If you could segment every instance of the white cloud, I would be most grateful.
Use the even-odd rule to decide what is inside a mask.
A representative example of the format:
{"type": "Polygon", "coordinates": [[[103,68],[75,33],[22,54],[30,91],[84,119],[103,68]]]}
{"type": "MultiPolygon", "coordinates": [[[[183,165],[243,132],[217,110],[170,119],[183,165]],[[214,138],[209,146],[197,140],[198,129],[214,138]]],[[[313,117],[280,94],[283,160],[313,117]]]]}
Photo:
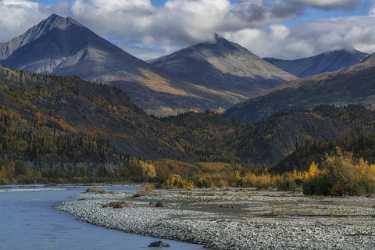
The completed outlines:
{"type": "Polygon", "coordinates": [[[243,29],[239,31],[226,33],[225,36],[229,39],[235,41],[248,48],[254,53],[262,57],[269,57],[271,56],[285,58],[293,58],[301,56],[308,56],[315,53],[313,45],[306,41],[302,39],[297,39],[295,38],[292,30],[285,26],[281,25],[272,25],[269,29],[265,30],[259,29],[243,29]]]}
{"type": "Polygon", "coordinates": [[[122,37],[121,41],[123,46],[127,49],[138,54],[143,50],[142,56],[150,57],[156,54],[164,54],[187,45],[212,39],[215,32],[221,33],[245,46],[260,55],[289,57],[309,55],[332,47],[323,48],[325,44],[331,46],[335,42],[339,42],[333,47],[348,46],[344,44],[355,38],[341,40],[341,28],[337,33],[332,26],[340,23],[328,20],[327,25],[334,30],[328,31],[318,24],[308,25],[290,30],[280,23],[286,20],[302,14],[306,8],[314,8],[325,10],[349,8],[358,4],[361,0],[242,0],[235,4],[227,0],[167,0],[164,6],[155,7],[150,0],[129,0],[125,1],[111,0],[76,0],[72,8],[73,15],[81,21],[88,24],[108,37],[122,37]],[[306,28],[313,29],[315,33],[320,34],[320,40],[315,42],[316,38],[311,39],[302,31],[306,28]],[[158,46],[157,50],[153,49],[156,43],[158,46]]]}
{"type": "Polygon", "coordinates": [[[266,57],[269,56],[285,58],[292,58],[308,56],[331,50],[347,48],[345,49],[350,49],[354,48],[362,51],[371,53],[375,51],[375,17],[349,17],[345,18],[339,18],[322,20],[314,22],[306,23],[291,28],[281,25],[273,25],[268,29],[244,29],[239,31],[225,33],[226,37],[236,41],[248,48],[258,55],[266,57]]]}
{"type": "Polygon", "coordinates": [[[373,2],[371,8],[370,6],[369,15],[371,16],[375,16],[375,0],[370,0],[373,2]]]}
{"type": "Polygon", "coordinates": [[[30,24],[39,22],[43,17],[45,17],[42,13],[40,5],[37,2],[29,0],[0,0],[0,41],[4,41],[18,35],[23,32],[27,29],[30,28],[30,24]]]}
{"type": "MultiPolygon", "coordinates": [[[[75,0],[71,2],[65,1],[58,1],[48,7],[32,0],[0,0],[0,37],[3,41],[23,32],[32,25],[53,12],[72,16],[85,25],[114,42],[135,55],[148,58],[167,53],[188,45],[212,39],[217,32],[243,45],[261,56],[274,56],[288,58],[307,56],[327,50],[348,47],[353,47],[367,51],[375,51],[375,22],[373,17],[348,17],[336,19],[327,19],[298,25],[291,28],[284,25],[284,20],[289,20],[303,14],[308,7],[322,10],[345,9],[349,11],[362,0],[239,0],[236,4],[228,0],[167,0],[163,6],[154,6],[151,0],[75,0]]],[[[375,17],[375,6],[371,12],[375,17]]]]}
{"type": "Polygon", "coordinates": [[[168,0],[163,7],[159,7],[153,6],[150,0],[129,0],[125,1],[111,0],[76,0],[72,7],[72,14],[81,21],[90,24],[90,27],[94,28],[109,37],[121,37],[125,38],[124,44],[135,43],[149,44],[150,41],[158,43],[166,49],[170,48],[173,49],[180,46],[199,41],[203,41],[213,37],[213,33],[225,22],[225,18],[231,7],[229,0],[168,0]]]}

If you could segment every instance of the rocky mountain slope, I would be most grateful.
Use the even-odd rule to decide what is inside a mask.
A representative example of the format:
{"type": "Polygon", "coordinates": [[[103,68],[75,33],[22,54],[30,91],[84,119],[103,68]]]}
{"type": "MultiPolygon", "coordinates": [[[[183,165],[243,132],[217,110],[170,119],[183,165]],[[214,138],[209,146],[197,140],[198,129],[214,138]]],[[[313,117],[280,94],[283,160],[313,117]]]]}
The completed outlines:
{"type": "MultiPolygon", "coordinates": [[[[211,59],[216,61],[216,65],[222,72],[219,77],[212,77],[209,82],[192,81],[193,79],[170,74],[131,55],[104,39],[73,19],[53,15],[7,43],[0,43],[0,64],[13,68],[39,73],[47,73],[64,76],[78,76],[86,80],[109,83],[125,91],[134,103],[149,113],[164,116],[189,111],[218,110],[226,108],[249,97],[267,92],[284,85],[279,85],[282,81],[292,78],[289,74],[263,62],[258,58],[252,55],[244,58],[238,57],[244,50],[227,42],[230,46],[229,50],[224,46],[215,48],[223,51],[215,51],[217,55],[229,54],[229,65],[220,65],[221,57],[212,57],[211,59]],[[230,76],[224,81],[217,81],[225,75],[230,76]],[[231,65],[241,65],[240,68],[231,65]],[[248,71],[254,72],[250,76],[248,71]],[[236,53],[228,53],[236,50],[236,53]],[[238,87],[232,87],[238,83],[238,87]],[[245,60],[256,60],[251,62],[245,60]]],[[[192,61],[187,67],[195,68],[196,61],[192,61]]],[[[216,68],[209,73],[217,72],[216,68]]]]}
{"type": "Polygon", "coordinates": [[[264,119],[277,112],[310,108],[323,104],[328,104],[341,106],[351,104],[362,104],[373,109],[375,102],[375,60],[371,56],[363,62],[341,71],[331,73],[327,73],[313,77],[294,82],[297,87],[285,89],[274,92],[266,96],[256,98],[230,108],[226,113],[226,117],[236,119],[245,122],[252,122],[264,119]]]}
{"type": "Polygon", "coordinates": [[[205,87],[210,88],[230,94],[236,102],[252,97],[265,94],[273,90],[287,86],[279,82],[295,79],[294,76],[266,62],[238,44],[229,41],[222,37],[216,35],[213,42],[202,43],[183,49],[172,54],[151,61],[152,65],[161,70],[177,77],[183,80],[196,83],[205,87]]]}
{"type": "Polygon", "coordinates": [[[108,42],[74,20],[70,18],[65,18],[55,15],[53,15],[30,29],[25,33],[13,39],[9,42],[0,45],[0,51],[5,51],[2,55],[3,59],[3,64],[13,68],[39,73],[50,73],[62,75],[76,75],[84,78],[88,78],[92,79],[105,76],[107,74],[122,71],[129,80],[134,80],[139,74],[139,70],[149,68],[147,64],[140,60],[126,53],[122,50],[108,42]]]}
{"type": "Polygon", "coordinates": [[[285,60],[273,58],[265,58],[265,60],[274,65],[292,74],[302,78],[328,72],[331,72],[343,69],[359,63],[370,55],[366,54],[357,50],[344,50],[337,50],[324,53],[315,56],[293,60],[285,60]]]}

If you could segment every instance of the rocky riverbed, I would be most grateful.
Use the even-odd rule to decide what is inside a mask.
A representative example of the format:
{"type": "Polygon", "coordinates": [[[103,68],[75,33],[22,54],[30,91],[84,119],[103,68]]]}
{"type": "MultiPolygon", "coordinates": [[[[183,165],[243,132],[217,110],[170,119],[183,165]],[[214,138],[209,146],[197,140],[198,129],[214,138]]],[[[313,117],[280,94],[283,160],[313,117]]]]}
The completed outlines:
{"type": "Polygon", "coordinates": [[[250,189],[199,189],[190,191],[172,190],[154,191],[137,195],[126,193],[82,193],[77,200],[65,202],[57,208],[76,216],[86,222],[131,233],[154,236],[160,238],[180,240],[204,245],[211,249],[351,249],[375,249],[375,198],[357,197],[334,198],[330,197],[305,197],[298,193],[263,191],[258,191],[250,189]]]}

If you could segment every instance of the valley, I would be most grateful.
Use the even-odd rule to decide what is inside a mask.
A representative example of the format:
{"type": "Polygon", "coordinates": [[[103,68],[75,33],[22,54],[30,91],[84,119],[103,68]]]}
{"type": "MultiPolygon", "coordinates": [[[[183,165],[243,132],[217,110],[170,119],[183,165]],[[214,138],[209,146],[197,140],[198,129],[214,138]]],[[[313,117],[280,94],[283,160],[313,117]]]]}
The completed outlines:
{"type": "Polygon", "coordinates": [[[62,250],[142,249],[150,247],[192,250],[206,248],[215,250],[282,249],[374,249],[375,183],[375,38],[374,27],[375,6],[360,1],[262,1],[202,0],[122,1],[80,0],[66,1],[0,0],[0,170],[0,221],[0,249],[62,250]]]}

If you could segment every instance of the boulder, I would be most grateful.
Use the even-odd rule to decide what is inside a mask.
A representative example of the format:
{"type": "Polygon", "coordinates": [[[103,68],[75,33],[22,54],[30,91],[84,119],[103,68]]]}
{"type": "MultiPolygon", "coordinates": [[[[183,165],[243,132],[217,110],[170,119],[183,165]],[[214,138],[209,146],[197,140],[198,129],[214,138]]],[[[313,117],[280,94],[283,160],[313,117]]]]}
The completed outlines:
{"type": "Polygon", "coordinates": [[[148,247],[157,248],[170,247],[170,245],[162,241],[157,241],[150,243],[148,246],[148,247]]]}

